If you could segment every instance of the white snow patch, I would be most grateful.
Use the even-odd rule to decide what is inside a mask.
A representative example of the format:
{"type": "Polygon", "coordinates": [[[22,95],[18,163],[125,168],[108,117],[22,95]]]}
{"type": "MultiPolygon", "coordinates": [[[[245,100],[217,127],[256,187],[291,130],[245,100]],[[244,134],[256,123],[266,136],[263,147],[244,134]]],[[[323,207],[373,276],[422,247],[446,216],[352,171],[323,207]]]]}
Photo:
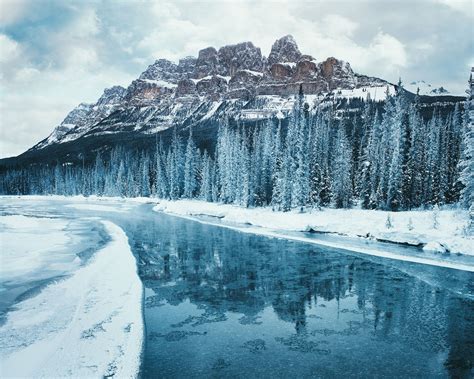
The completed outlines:
{"type": "Polygon", "coordinates": [[[217,110],[222,103],[222,101],[216,101],[214,102],[213,102],[211,107],[210,107],[208,111],[201,119],[202,121],[210,118],[217,110]]]}
{"type": "MultiPolygon", "coordinates": [[[[419,81],[413,81],[403,87],[411,92],[416,94],[418,90],[420,95],[430,96],[447,95],[453,95],[442,86],[436,87],[431,84],[424,81],[423,79],[419,81]]],[[[463,94],[460,95],[463,96],[463,94]]]]}
{"type": "Polygon", "coordinates": [[[68,251],[67,246],[73,244],[73,236],[65,230],[69,220],[59,219],[27,217],[22,215],[7,215],[0,217],[0,282],[15,282],[26,276],[35,276],[45,270],[67,272],[79,267],[80,261],[74,253],[68,251]]]}
{"type": "Polygon", "coordinates": [[[438,242],[432,241],[433,242],[428,242],[423,248],[423,250],[428,251],[436,252],[441,253],[446,253],[447,251],[447,249],[442,245],[438,242]]]}
{"type": "Polygon", "coordinates": [[[243,69],[245,70],[241,70],[248,73],[252,75],[262,77],[263,75],[263,73],[261,72],[251,70],[247,69],[243,69]]]}
{"type": "Polygon", "coordinates": [[[208,75],[208,76],[198,79],[191,79],[194,83],[195,84],[200,83],[198,82],[204,81],[211,80],[214,76],[225,80],[227,83],[229,82],[231,78],[230,76],[214,75],[208,75]]]}
{"type": "MultiPolygon", "coordinates": [[[[366,100],[369,94],[371,100],[376,101],[380,101],[385,100],[386,96],[387,86],[374,86],[372,87],[367,86],[358,88],[350,89],[337,89],[332,92],[335,98],[360,98],[366,100]]],[[[389,93],[391,96],[395,95],[395,87],[392,85],[388,85],[389,93]]]]}
{"type": "Polygon", "coordinates": [[[78,270],[67,279],[51,284],[36,296],[18,303],[15,310],[9,312],[6,322],[0,329],[0,372],[2,377],[101,377],[114,375],[116,377],[137,377],[143,338],[143,323],[141,309],[142,285],[136,271],[136,261],[130,250],[125,233],[117,226],[110,222],[104,221],[105,226],[112,239],[103,249],[99,250],[88,265],[78,270]]]}
{"type": "Polygon", "coordinates": [[[143,79],[141,79],[148,83],[157,85],[157,86],[170,89],[173,89],[177,87],[177,84],[176,84],[161,80],[143,79]]]}
{"type": "Polygon", "coordinates": [[[287,66],[292,68],[296,67],[297,63],[295,62],[278,62],[279,64],[287,66]]]}

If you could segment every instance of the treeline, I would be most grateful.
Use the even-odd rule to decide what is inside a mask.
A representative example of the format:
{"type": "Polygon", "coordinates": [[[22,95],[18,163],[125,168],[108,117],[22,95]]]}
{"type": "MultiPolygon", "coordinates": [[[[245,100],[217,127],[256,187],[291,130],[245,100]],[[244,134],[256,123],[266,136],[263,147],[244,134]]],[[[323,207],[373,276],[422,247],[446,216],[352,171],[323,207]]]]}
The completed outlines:
{"type": "MultiPolygon", "coordinates": [[[[471,158],[468,143],[470,126],[468,112],[464,112],[458,102],[453,112],[444,115],[436,107],[428,120],[421,116],[419,97],[410,102],[403,90],[398,90],[395,96],[387,96],[383,108],[373,101],[367,101],[362,112],[356,112],[351,116],[328,107],[311,111],[302,94],[298,96],[287,126],[271,119],[253,127],[223,123],[219,128],[216,147],[212,152],[196,147],[191,129],[186,141],[175,130],[170,144],[157,143],[155,152],[133,152],[120,147],[111,151],[108,157],[98,154],[93,164],[86,165],[58,164],[54,167],[39,165],[17,170],[9,170],[1,175],[0,190],[6,194],[42,194],[118,196],[130,197],[151,196],[169,199],[196,198],[214,202],[232,203],[247,207],[271,205],[275,210],[303,209],[310,207],[332,206],[342,208],[358,205],[367,209],[405,210],[425,206],[448,204],[458,202],[472,179],[465,172],[471,158]]],[[[464,194],[465,204],[469,205],[469,195],[464,194]]]]}

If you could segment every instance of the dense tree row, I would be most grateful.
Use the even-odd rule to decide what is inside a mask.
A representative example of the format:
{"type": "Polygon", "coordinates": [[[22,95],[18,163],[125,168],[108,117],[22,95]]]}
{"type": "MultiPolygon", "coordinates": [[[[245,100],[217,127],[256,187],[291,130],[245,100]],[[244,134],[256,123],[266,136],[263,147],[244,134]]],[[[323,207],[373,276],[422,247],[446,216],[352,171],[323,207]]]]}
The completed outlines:
{"type": "Polygon", "coordinates": [[[159,142],[154,153],[128,151],[122,148],[114,149],[107,158],[98,154],[93,165],[81,165],[34,166],[26,169],[8,171],[2,175],[0,188],[3,193],[16,194],[35,193],[46,194],[128,196],[155,196],[168,199],[197,198],[208,201],[239,204],[246,207],[271,205],[276,210],[304,209],[310,207],[330,206],[345,208],[360,204],[363,208],[372,209],[402,210],[425,206],[458,202],[462,193],[465,206],[472,205],[473,177],[473,140],[472,121],[458,102],[452,113],[443,115],[437,107],[428,119],[421,116],[419,97],[410,102],[405,92],[399,89],[394,96],[387,96],[383,106],[368,99],[362,112],[355,112],[351,117],[349,112],[338,112],[330,106],[310,110],[301,93],[297,98],[287,126],[271,119],[253,127],[223,123],[219,128],[215,151],[200,150],[195,144],[191,129],[185,142],[175,130],[169,147],[159,142]]]}

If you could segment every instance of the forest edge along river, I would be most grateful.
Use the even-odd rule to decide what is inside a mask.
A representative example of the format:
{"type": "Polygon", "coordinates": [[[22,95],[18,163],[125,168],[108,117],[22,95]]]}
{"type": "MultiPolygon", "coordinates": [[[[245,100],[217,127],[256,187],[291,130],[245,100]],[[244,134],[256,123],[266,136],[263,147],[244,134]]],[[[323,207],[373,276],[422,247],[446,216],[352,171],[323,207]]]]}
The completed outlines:
{"type": "MultiPolygon", "coordinates": [[[[145,331],[140,371],[142,377],[304,377],[408,377],[472,377],[474,349],[474,273],[369,256],[317,245],[247,233],[152,211],[150,204],[135,204],[127,202],[91,202],[87,207],[74,201],[3,199],[0,205],[1,216],[20,215],[30,218],[54,218],[89,224],[90,231],[95,230],[96,251],[111,243],[98,232],[97,222],[112,223],[124,232],[135,258],[144,298],[135,303],[144,319],[145,331]]],[[[40,288],[8,304],[6,318],[44,290],[40,288]]],[[[89,259],[61,273],[59,282],[64,282],[92,264],[89,259]]],[[[93,346],[113,323],[104,323],[83,338],[93,346]]],[[[3,354],[14,331],[8,334],[0,329],[0,348],[3,354]]],[[[54,272],[49,280],[53,282],[58,280],[54,272]]],[[[120,309],[113,309],[110,314],[120,314],[120,309]]],[[[82,223],[79,234],[88,228],[82,223]]],[[[91,245],[83,244],[84,250],[90,250],[91,245]]]]}

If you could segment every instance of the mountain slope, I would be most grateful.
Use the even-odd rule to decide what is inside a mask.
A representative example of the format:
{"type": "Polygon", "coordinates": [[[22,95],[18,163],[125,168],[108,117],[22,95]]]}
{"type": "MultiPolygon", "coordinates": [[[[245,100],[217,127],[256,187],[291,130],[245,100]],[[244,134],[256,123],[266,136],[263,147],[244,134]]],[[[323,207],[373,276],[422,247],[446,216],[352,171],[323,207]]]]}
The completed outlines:
{"type": "Polygon", "coordinates": [[[177,64],[164,59],[157,60],[126,88],[118,86],[107,89],[95,104],[81,104],[70,112],[63,121],[49,136],[15,159],[2,160],[3,165],[47,159],[52,160],[82,159],[83,154],[120,142],[151,144],[156,138],[157,133],[166,135],[165,131],[174,126],[179,128],[196,127],[198,139],[209,140],[215,138],[216,127],[221,120],[229,118],[247,123],[275,117],[285,119],[292,108],[295,96],[302,90],[309,107],[313,108],[324,102],[334,103],[346,98],[384,100],[387,89],[391,95],[395,92],[395,86],[384,80],[354,73],[349,63],[332,57],[322,61],[301,53],[293,37],[288,34],[274,42],[268,59],[262,55],[260,48],[254,46],[251,41],[222,47],[218,50],[210,46],[198,52],[198,57],[186,57],[177,64]]]}

